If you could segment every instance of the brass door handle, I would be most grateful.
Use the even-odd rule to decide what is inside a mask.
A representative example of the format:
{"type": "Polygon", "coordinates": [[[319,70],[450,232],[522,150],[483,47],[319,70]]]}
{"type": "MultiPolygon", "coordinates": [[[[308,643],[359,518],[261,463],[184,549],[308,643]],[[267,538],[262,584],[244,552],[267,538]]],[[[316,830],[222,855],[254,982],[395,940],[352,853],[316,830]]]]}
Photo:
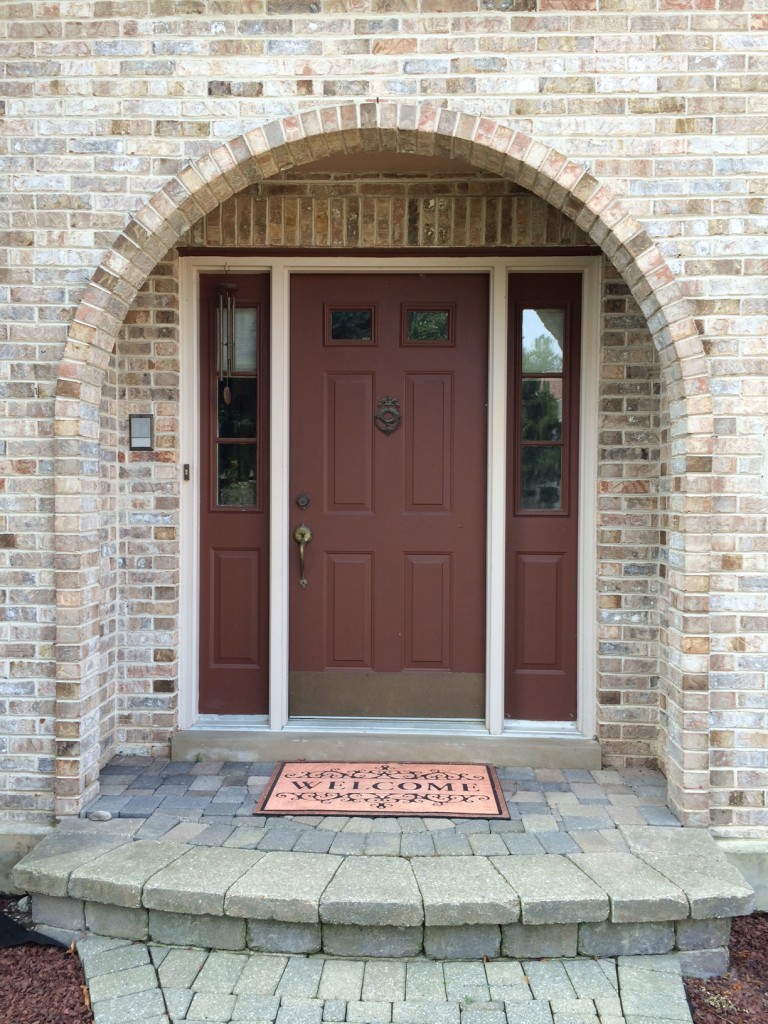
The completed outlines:
{"type": "Polygon", "coordinates": [[[303,523],[295,529],[293,536],[299,547],[299,555],[300,577],[299,584],[302,589],[306,588],[308,584],[305,574],[305,546],[312,540],[313,534],[311,529],[303,523]]]}

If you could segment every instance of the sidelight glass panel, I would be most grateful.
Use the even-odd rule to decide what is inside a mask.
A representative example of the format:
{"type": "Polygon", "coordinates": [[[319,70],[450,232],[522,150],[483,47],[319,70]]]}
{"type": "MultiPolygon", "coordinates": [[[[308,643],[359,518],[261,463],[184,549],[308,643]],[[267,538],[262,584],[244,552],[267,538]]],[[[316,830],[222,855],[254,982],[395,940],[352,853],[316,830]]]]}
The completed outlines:
{"type": "Polygon", "coordinates": [[[424,310],[407,310],[407,342],[412,343],[432,343],[445,344],[450,341],[450,311],[446,309],[424,310]]]}
{"type": "Polygon", "coordinates": [[[231,368],[232,372],[243,373],[256,373],[258,368],[258,320],[259,308],[237,308],[235,316],[235,341],[234,364],[231,368]]]}
{"type": "Polygon", "coordinates": [[[235,308],[234,342],[228,363],[226,348],[223,344],[218,348],[216,362],[218,373],[224,375],[236,373],[258,373],[258,344],[259,310],[257,306],[248,308],[235,308]]]}
{"type": "Polygon", "coordinates": [[[257,504],[256,476],[257,462],[257,444],[229,444],[223,443],[218,445],[218,506],[253,506],[257,504]]]}
{"type": "Polygon", "coordinates": [[[562,474],[562,448],[558,446],[543,446],[524,446],[521,452],[521,508],[527,510],[549,510],[561,508],[562,474]]]}
{"type": "Polygon", "coordinates": [[[562,436],[562,407],[563,383],[562,378],[525,378],[521,382],[522,437],[523,441],[559,441],[562,436]]]}
{"type": "Polygon", "coordinates": [[[334,309],[330,311],[330,341],[373,341],[373,308],[369,308],[345,309],[334,309]]]}
{"type": "Polygon", "coordinates": [[[257,393],[257,380],[252,377],[235,377],[218,382],[218,436],[222,438],[252,438],[256,437],[257,393]],[[229,387],[230,402],[225,402],[225,390],[229,387]]]}
{"type": "Polygon", "coordinates": [[[522,319],[522,373],[561,373],[563,369],[564,309],[524,309],[522,319]]]}

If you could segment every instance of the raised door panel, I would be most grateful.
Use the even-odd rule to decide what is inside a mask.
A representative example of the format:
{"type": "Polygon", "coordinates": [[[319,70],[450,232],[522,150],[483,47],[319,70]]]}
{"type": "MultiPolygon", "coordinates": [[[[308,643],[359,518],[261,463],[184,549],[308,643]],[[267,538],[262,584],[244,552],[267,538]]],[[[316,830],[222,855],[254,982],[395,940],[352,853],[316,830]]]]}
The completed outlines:
{"type": "Polygon", "coordinates": [[[514,589],[514,604],[517,611],[512,655],[514,668],[540,669],[561,669],[562,647],[561,641],[563,586],[562,572],[563,560],[562,553],[550,554],[522,554],[518,556],[515,573],[510,583],[514,589]]]}
{"type": "Polygon", "coordinates": [[[451,374],[411,374],[405,376],[405,390],[406,453],[405,460],[405,509],[409,512],[430,512],[450,511],[451,505],[453,457],[452,433],[453,415],[453,380],[451,374]]]}
{"type": "Polygon", "coordinates": [[[239,550],[215,550],[210,553],[213,605],[210,623],[213,656],[214,664],[245,665],[257,666],[260,660],[259,643],[259,630],[253,626],[260,620],[260,555],[259,551],[239,550]]]}
{"type": "Polygon", "coordinates": [[[407,554],[405,558],[405,667],[412,669],[450,668],[451,582],[451,556],[447,554],[407,554]]]}
{"type": "Polygon", "coordinates": [[[327,667],[370,668],[372,663],[372,594],[373,557],[371,553],[327,553],[326,558],[326,614],[328,618],[326,633],[328,640],[327,667]]]}
{"type": "MultiPolygon", "coordinates": [[[[329,374],[326,379],[327,413],[325,434],[327,475],[326,491],[328,511],[369,512],[373,510],[373,473],[371,428],[370,424],[373,390],[373,374],[329,374]]],[[[308,438],[307,444],[315,439],[308,438]]]]}

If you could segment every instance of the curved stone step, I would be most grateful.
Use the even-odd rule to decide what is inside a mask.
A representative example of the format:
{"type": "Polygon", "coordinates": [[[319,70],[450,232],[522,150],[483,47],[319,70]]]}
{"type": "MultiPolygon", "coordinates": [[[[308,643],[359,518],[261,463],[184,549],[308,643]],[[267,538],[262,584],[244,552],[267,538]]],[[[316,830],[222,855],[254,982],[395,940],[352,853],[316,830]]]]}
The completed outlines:
{"type": "Polygon", "coordinates": [[[645,826],[622,829],[630,853],[431,857],[362,856],[202,847],[155,840],[132,840],[138,824],[122,820],[61,830],[43,840],[14,870],[14,884],[32,893],[35,922],[73,934],[82,930],[114,937],[225,949],[248,948],[273,952],[376,956],[414,956],[422,953],[435,958],[613,955],[720,949],[726,944],[730,917],[751,912],[754,894],[706,832],[645,826]]]}

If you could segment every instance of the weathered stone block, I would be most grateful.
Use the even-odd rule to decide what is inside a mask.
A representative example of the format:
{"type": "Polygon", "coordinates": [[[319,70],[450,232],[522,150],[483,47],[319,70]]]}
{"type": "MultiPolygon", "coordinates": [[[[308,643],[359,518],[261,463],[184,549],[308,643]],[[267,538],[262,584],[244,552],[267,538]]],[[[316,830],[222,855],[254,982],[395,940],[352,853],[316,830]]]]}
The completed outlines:
{"type": "Polygon", "coordinates": [[[577,955],[578,935],[578,924],[525,925],[514,923],[502,927],[502,955],[516,958],[572,957],[577,955]]]}
{"type": "Polygon", "coordinates": [[[589,854],[569,854],[570,859],[608,894],[611,907],[611,921],[618,923],[679,920],[688,916],[688,900],[680,889],[661,874],[633,855],[619,852],[604,852],[589,854]]]}
{"type": "Polygon", "coordinates": [[[729,918],[716,918],[705,920],[684,920],[676,923],[676,948],[680,950],[700,950],[727,946],[729,941],[731,922],[729,918]]]}
{"type": "Polygon", "coordinates": [[[375,926],[421,926],[424,917],[420,892],[409,863],[393,857],[350,857],[345,860],[323,894],[320,901],[320,918],[324,923],[375,926]]]}
{"type": "Polygon", "coordinates": [[[263,855],[256,864],[233,884],[227,893],[224,905],[225,913],[231,916],[294,922],[318,922],[320,898],[342,863],[342,857],[326,854],[279,852],[270,852],[263,855]]]}
{"type": "Polygon", "coordinates": [[[322,937],[323,951],[331,955],[348,956],[388,957],[417,956],[422,952],[423,938],[423,930],[421,926],[400,927],[392,926],[368,926],[324,924],[322,928],[322,937]]]}
{"type": "Polygon", "coordinates": [[[68,881],[72,872],[103,854],[126,844],[125,836],[115,838],[90,836],[86,839],[80,833],[64,831],[52,834],[44,839],[13,869],[13,883],[19,890],[54,896],[65,897],[68,893],[68,881]]]}
{"type": "Polygon", "coordinates": [[[93,902],[85,902],[85,920],[87,929],[95,934],[141,941],[145,940],[148,936],[148,913],[146,909],[121,907],[93,902]]]}
{"type": "Polygon", "coordinates": [[[255,851],[221,848],[216,851],[215,859],[207,848],[196,847],[190,850],[153,876],[144,886],[142,898],[143,905],[149,908],[180,914],[223,914],[224,898],[230,887],[264,855],[255,851]]]}
{"type": "Polygon", "coordinates": [[[681,971],[684,976],[702,978],[715,977],[726,973],[729,968],[729,951],[727,947],[686,950],[680,952],[680,961],[681,971]]]}
{"type": "Polygon", "coordinates": [[[427,925],[507,924],[519,919],[519,901],[517,895],[488,860],[476,857],[452,857],[448,858],[415,858],[411,863],[424,903],[424,920],[427,925]]]}
{"type": "Polygon", "coordinates": [[[606,920],[609,912],[609,901],[606,893],[565,856],[555,855],[493,858],[493,864],[520,897],[521,919],[526,924],[538,925],[543,924],[574,923],[606,920]]]}
{"type": "Polygon", "coordinates": [[[614,923],[609,921],[599,923],[586,923],[579,926],[578,945],[578,953],[589,956],[610,956],[666,953],[674,947],[674,922],[614,923]]]}
{"type": "Polygon", "coordinates": [[[109,852],[74,871],[70,877],[69,886],[70,895],[86,900],[135,908],[141,907],[141,898],[144,885],[155,874],[189,850],[188,846],[150,841],[135,841],[118,850],[109,852]]]}
{"type": "Polygon", "coordinates": [[[32,913],[33,921],[37,924],[44,924],[51,927],[77,931],[85,928],[84,904],[82,900],[33,894],[32,899],[32,913]]]}
{"type": "Polygon", "coordinates": [[[318,952],[322,947],[321,927],[319,923],[296,923],[283,921],[247,919],[247,944],[250,949],[266,952],[282,952],[294,954],[318,952]]]}
{"type": "Polygon", "coordinates": [[[190,945],[218,949],[237,950],[245,947],[246,929],[245,920],[200,914],[180,914],[151,910],[149,916],[149,934],[152,941],[174,945],[190,945]]]}
{"type": "Polygon", "coordinates": [[[497,925],[482,925],[448,926],[431,925],[424,928],[424,953],[432,959],[481,959],[485,957],[494,958],[498,956],[501,948],[501,928],[497,925]]]}

